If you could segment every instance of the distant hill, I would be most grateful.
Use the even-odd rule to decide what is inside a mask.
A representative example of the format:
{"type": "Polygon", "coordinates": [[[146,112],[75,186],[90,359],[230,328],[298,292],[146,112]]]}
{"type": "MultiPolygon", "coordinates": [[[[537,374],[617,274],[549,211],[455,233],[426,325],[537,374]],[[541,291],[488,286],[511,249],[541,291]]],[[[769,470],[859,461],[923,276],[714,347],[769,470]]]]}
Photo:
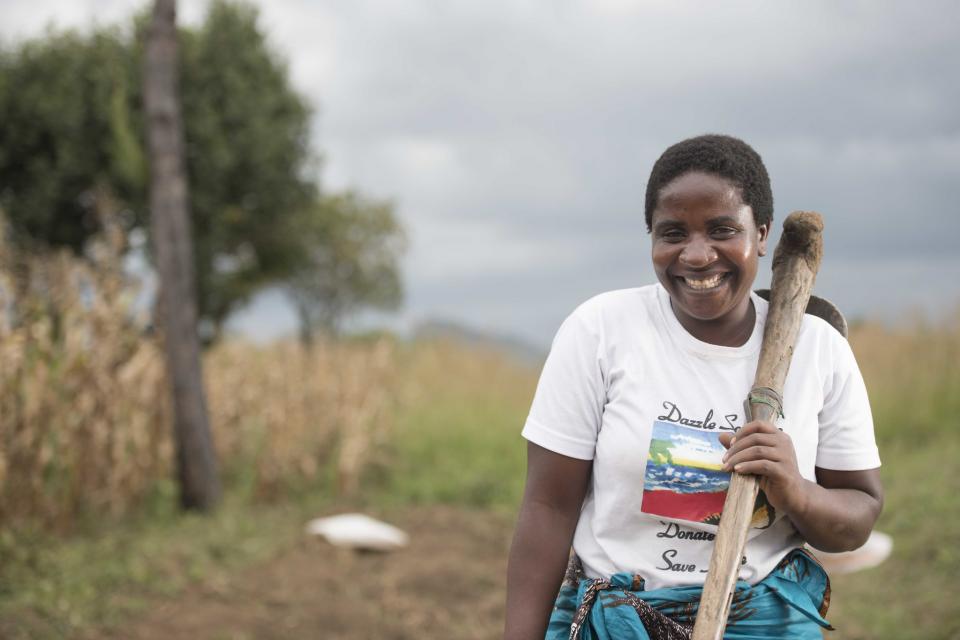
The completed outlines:
{"type": "Polygon", "coordinates": [[[414,328],[413,339],[443,339],[475,347],[480,347],[499,351],[524,364],[537,367],[541,366],[547,355],[546,351],[517,337],[482,331],[453,321],[437,319],[432,319],[420,323],[414,328]]]}

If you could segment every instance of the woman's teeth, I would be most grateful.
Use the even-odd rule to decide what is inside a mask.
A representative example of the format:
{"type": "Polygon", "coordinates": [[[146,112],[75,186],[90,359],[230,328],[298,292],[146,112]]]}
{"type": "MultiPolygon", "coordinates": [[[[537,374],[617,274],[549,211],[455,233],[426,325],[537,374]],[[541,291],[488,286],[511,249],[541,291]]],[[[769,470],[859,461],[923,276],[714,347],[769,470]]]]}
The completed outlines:
{"type": "Polygon", "coordinates": [[[687,277],[683,278],[684,282],[693,289],[704,290],[717,287],[721,282],[725,274],[718,274],[711,277],[703,279],[695,279],[687,277]]]}

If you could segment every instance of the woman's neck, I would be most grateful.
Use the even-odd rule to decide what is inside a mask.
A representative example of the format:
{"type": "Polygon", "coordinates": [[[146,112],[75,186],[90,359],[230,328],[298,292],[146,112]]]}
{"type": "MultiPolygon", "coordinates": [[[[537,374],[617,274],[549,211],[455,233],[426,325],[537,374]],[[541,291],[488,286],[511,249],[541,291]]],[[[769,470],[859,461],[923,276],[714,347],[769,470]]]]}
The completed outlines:
{"type": "Polygon", "coordinates": [[[676,314],[671,302],[671,309],[683,328],[694,337],[702,342],[719,346],[736,347],[744,345],[750,338],[753,332],[756,321],[756,312],[751,298],[747,297],[741,306],[720,319],[702,320],[688,316],[682,317],[676,314]]]}

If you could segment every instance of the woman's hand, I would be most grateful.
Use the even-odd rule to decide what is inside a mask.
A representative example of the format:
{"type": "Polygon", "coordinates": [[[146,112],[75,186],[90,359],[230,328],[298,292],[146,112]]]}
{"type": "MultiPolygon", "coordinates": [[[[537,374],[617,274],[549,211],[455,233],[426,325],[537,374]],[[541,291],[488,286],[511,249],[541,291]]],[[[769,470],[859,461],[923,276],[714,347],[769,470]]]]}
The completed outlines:
{"type": "Polygon", "coordinates": [[[878,469],[843,471],[815,468],[817,482],[808,481],[800,475],[791,438],[767,421],[752,421],[733,434],[720,434],[720,442],[729,449],[724,458],[725,470],[757,475],[770,504],[789,518],[806,541],[817,549],[834,552],[856,549],[865,542],[882,509],[883,495],[878,469]]]}
{"type": "Polygon", "coordinates": [[[760,486],[770,503],[777,511],[787,514],[805,511],[807,502],[809,482],[801,476],[791,438],[768,421],[752,421],[733,434],[720,434],[720,441],[728,450],[723,458],[725,471],[735,471],[739,473],[757,475],[760,479],[760,486]]]}

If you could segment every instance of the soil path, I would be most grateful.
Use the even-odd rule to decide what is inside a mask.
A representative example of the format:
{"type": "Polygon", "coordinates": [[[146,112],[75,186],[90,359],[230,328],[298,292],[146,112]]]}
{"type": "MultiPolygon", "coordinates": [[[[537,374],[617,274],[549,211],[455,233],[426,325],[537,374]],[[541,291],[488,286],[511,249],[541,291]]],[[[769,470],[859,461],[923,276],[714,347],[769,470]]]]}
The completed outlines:
{"type": "Polygon", "coordinates": [[[240,571],[229,585],[197,585],[174,599],[159,601],[147,615],[120,628],[102,630],[87,637],[131,640],[190,639],[200,640],[347,639],[351,640],[419,638],[490,639],[501,633],[506,559],[513,523],[502,515],[452,508],[431,507],[412,509],[390,515],[389,520],[407,531],[411,537],[409,548],[390,554],[358,553],[334,548],[320,540],[304,538],[295,548],[267,564],[240,571]]]}

